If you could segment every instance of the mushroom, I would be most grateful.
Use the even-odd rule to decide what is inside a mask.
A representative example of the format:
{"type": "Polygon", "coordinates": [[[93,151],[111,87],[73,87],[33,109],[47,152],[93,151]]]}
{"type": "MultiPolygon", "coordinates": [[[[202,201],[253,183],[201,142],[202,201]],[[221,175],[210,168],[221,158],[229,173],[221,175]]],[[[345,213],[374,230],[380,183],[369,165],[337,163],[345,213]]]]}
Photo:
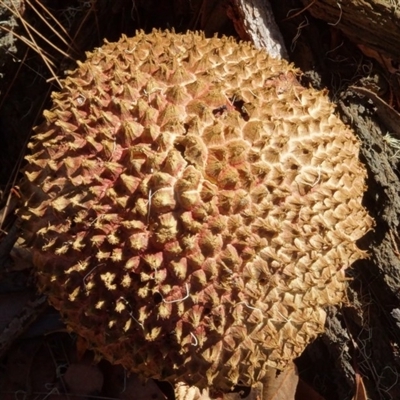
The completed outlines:
{"type": "Polygon", "coordinates": [[[40,291],[47,294],[52,305],[61,312],[69,328],[84,338],[102,357],[142,376],[227,391],[238,385],[251,386],[271,368],[284,369],[324,328],[326,306],[342,304],[346,298],[346,268],[367,254],[355,244],[372,226],[372,220],[362,205],[366,172],[359,160],[359,144],[351,130],[337,117],[326,93],[301,86],[296,79],[299,72],[284,60],[277,60],[248,43],[237,43],[233,38],[206,38],[200,33],[175,34],[164,30],[103,44],[63,80],[63,90],[52,95],[53,103],[32,138],[22,189],[24,203],[19,212],[23,234],[32,251],[40,291]]]}

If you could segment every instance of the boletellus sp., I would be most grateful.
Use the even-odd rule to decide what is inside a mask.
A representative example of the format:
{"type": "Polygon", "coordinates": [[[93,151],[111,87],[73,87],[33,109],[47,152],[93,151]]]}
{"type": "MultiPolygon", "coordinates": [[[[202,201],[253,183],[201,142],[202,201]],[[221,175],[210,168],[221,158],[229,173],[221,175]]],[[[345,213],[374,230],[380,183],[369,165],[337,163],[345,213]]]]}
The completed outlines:
{"type": "Polygon", "coordinates": [[[155,31],[104,45],[91,53],[63,82],[63,90],[52,95],[53,107],[44,113],[44,122],[35,129],[25,171],[25,181],[21,186],[24,203],[19,212],[26,244],[31,247],[40,291],[47,294],[52,305],[61,312],[69,328],[79,334],[103,357],[143,376],[226,391],[239,384],[250,386],[263,377],[268,368],[284,369],[324,329],[325,307],[345,301],[346,284],[345,269],[366,254],[355,245],[373,223],[361,203],[366,172],[358,157],[360,147],[352,131],[341,122],[324,92],[302,87],[297,80],[298,71],[285,61],[271,58],[264,51],[226,37],[206,39],[202,34],[155,31]]]}

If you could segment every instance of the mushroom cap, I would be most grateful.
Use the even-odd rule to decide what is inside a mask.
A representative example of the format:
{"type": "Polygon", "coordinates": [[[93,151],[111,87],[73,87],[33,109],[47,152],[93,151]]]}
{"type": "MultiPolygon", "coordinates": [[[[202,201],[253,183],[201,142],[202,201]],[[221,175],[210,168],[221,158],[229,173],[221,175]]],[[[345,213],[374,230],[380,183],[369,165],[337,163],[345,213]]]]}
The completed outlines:
{"type": "Polygon", "coordinates": [[[355,244],[373,224],[361,203],[366,172],[358,158],[359,145],[352,131],[341,122],[324,92],[302,87],[296,79],[298,71],[284,60],[274,59],[247,43],[237,43],[233,38],[207,38],[198,33],[177,34],[166,31],[155,31],[103,45],[91,53],[63,82],[63,90],[52,95],[53,103],[31,141],[22,193],[26,201],[19,211],[27,244],[32,247],[39,287],[64,317],[70,329],[82,336],[105,358],[145,377],[184,382],[202,388],[211,386],[224,392],[236,385],[251,385],[263,377],[269,367],[284,369],[324,328],[326,306],[339,304],[346,299],[345,269],[365,255],[355,244]]]}

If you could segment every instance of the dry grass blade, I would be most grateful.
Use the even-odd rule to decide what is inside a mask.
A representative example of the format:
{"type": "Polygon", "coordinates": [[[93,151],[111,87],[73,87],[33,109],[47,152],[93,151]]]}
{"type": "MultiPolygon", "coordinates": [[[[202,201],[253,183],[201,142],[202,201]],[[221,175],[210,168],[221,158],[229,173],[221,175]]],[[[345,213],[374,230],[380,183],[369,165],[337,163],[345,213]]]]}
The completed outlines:
{"type": "MultiPolygon", "coordinates": [[[[62,87],[61,83],[58,78],[50,64],[49,60],[44,54],[44,52],[37,43],[30,30],[30,28],[34,32],[40,37],[48,43],[54,48],[60,50],[56,47],[34,28],[24,20],[18,9],[14,5],[14,9],[8,6],[1,0],[0,5],[1,5],[11,12],[14,16],[20,20],[23,26],[30,38],[29,40],[21,36],[17,36],[14,32],[11,31],[6,28],[7,31],[13,34],[21,40],[23,41],[30,47],[40,55],[43,61],[59,85],[61,87],[62,87]]],[[[3,29],[5,27],[0,27],[3,29]]]]}
{"type": "MultiPolygon", "coordinates": [[[[44,52],[37,44],[31,32],[32,31],[58,52],[64,56],[68,58],[73,59],[70,55],[62,50],[49,40],[41,33],[25,20],[22,16],[16,6],[14,10],[9,7],[5,5],[3,1],[0,1],[0,4],[7,8],[11,12],[13,13],[15,17],[19,19],[24,27],[30,38],[32,43],[36,46],[36,51],[40,52],[44,52]]],[[[44,21],[60,39],[69,46],[70,46],[54,29],[34,7],[32,8],[37,14],[42,21],[44,21]]],[[[25,1],[30,5],[29,1],[25,1]]]]}
{"type": "Polygon", "coordinates": [[[0,29],[1,29],[13,35],[22,42],[24,43],[33,50],[41,56],[43,60],[48,62],[51,65],[55,66],[55,65],[49,58],[45,56],[46,52],[42,49],[34,42],[28,39],[27,38],[16,33],[10,29],[0,25],[0,29]]]}
{"type": "MultiPolygon", "coordinates": [[[[80,52],[77,49],[73,47],[74,41],[67,31],[62,25],[44,5],[37,1],[37,3],[43,10],[57,25],[69,40],[68,42],[56,29],[54,29],[51,25],[33,5],[29,0],[26,0],[26,2],[35,12],[39,17],[53,32],[68,48],[70,50],[77,54],[80,52]]],[[[61,50],[57,46],[52,46],[62,54],[69,58],[73,58],[61,50]]]]}
{"type": "MultiPolygon", "coordinates": [[[[26,36],[20,35],[8,27],[1,24],[0,29],[11,34],[39,55],[45,65],[50,72],[52,76],[51,80],[57,81],[58,85],[62,87],[61,83],[58,78],[56,72],[57,66],[56,61],[52,62],[53,55],[39,46],[36,39],[40,38],[64,57],[73,58],[54,44],[28,22],[21,13],[15,2],[6,3],[2,0],[0,0],[0,6],[9,11],[14,17],[20,21],[26,32],[26,36]]],[[[33,5],[30,0],[26,0],[26,4],[29,5],[34,12],[47,27],[72,51],[78,54],[78,51],[73,49],[73,45],[74,41],[63,27],[46,7],[37,0],[33,5]],[[56,30],[43,15],[49,16],[49,19],[55,22],[60,29],[56,30]],[[67,40],[58,32],[62,32],[67,40]],[[34,5],[40,5],[40,9],[34,5]]],[[[18,173],[22,160],[23,154],[20,154],[11,174],[11,177],[3,193],[3,196],[8,196],[5,205],[5,211],[0,218],[0,229],[3,229],[5,216],[8,212],[13,196],[9,193],[9,189],[15,185],[18,173]]],[[[19,66],[10,84],[7,88],[0,103],[1,108],[11,89],[23,65],[32,69],[30,66],[25,63],[29,50],[27,50],[22,60],[19,60],[19,66]]]]}

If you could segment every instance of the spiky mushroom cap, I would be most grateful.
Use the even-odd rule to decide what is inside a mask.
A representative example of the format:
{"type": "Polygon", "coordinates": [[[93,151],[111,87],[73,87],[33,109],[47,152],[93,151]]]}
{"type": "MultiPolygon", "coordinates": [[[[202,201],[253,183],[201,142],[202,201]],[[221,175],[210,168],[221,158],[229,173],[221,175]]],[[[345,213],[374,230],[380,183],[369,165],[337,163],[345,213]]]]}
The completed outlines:
{"type": "Polygon", "coordinates": [[[365,171],[358,159],[359,145],[352,132],[336,117],[325,93],[302,87],[296,81],[297,71],[284,61],[272,59],[263,51],[229,38],[211,38],[195,33],[180,34],[156,31],[150,34],[141,33],[97,49],[64,80],[62,92],[53,94],[53,109],[44,112],[45,121],[35,131],[22,191],[27,201],[20,211],[25,236],[32,249],[40,288],[63,315],[69,327],[88,340],[95,349],[106,358],[144,376],[229,391],[235,384],[250,385],[262,378],[269,367],[282,369],[303,351],[306,345],[324,329],[325,307],[344,301],[346,284],[345,269],[365,254],[354,244],[373,224],[361,203],[364,187],[365,171]]]}

